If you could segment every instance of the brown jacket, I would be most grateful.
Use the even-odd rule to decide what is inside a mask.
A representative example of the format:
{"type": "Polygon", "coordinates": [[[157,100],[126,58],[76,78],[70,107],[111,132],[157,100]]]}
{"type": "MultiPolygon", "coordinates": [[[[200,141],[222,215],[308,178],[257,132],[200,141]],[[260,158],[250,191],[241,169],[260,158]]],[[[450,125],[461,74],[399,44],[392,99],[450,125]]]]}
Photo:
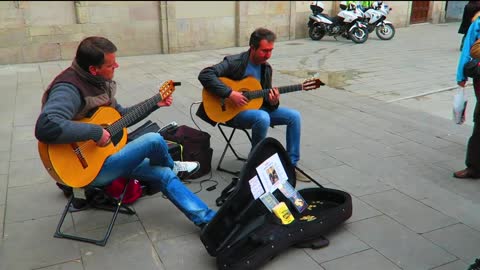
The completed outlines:
{"type": "MultiPolygon", "coordinates": [[[[480,59],[480,39],[478,40],[475,41],[475,42],[472,46],[470,50],[470,56],[473,58],[480,59]]],[[[480,15],[480,11],[473,16],[472,21],[473,23],[480,15]]]]}
{"type": "Polygon", "coordinates": [[[471,57],[476,59],[480,59],[480,39],[477,39],[473,45],[472,46],[470,50],[470,55],[471,57]]]}

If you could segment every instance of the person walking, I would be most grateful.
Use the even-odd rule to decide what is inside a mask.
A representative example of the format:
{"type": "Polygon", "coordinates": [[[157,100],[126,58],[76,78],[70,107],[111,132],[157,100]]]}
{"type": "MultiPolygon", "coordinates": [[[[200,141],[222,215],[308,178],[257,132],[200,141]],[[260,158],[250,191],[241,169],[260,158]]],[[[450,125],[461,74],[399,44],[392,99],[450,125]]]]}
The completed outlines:
{"type": "MultiPolygon", "coordinates": [[[[454,172],[453,176],[457,178],[471,178],[476,179],[480,178],[480,156],[477,154],[480,153],[480,106],[478,102],[480,98],[480,78],[473,78],[473,87],[477,102],[476,103],[473,118],[474,125],[472,134],[468,141],[467,147],[466,160],[465,159],[466,168],[462,170],[454,172]]],[[[478,47],[480,38],[480,12],[477,12],[474,16],[472,24],[470,26],[466,35],[464,45],[458,62],[456,78],[457,84],[461,87],[465,87],[466,83],[468,79],[465,75],[463,69],[465,65],[472,57],[480,59],[480,51],[478,47]]]]}
{"type": "Polygon", "coordinates": [[[472,22],[472,19],[475,14],[479,11],[480,11],[480,1],[470,1],[465,5],[463,13],[462,20],[462,21],[458,30],[458,33],[463,35],[461,42],[460,51],[462,50],[466,34],[472,22]]]}

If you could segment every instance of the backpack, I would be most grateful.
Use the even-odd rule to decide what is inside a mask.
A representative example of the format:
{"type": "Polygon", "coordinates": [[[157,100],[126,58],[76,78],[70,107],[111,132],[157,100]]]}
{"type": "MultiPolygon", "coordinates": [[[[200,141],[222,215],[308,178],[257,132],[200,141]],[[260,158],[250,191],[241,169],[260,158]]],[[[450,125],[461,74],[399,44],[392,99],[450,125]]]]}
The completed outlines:
{"type": "MultiPolygon", "coordinates": [[[[119,177],[110,183],[109,185],[105,186],[104,191],[104,195],[99,188],[89,187],[87,186],[85,189],[85,193],[86,199],[76,198],[75,199],[80,200],[85,204],[95,203],[96,204],[110,204],[114,203],[108,196],[113,197],[111,198],[119,199],[128,178],[119,177]]],[[[125,204],[132,204],[142,196],[144,187],[143,188],[139,180],[133,179],[129,183],[127,190],[122,201],[125,204]]],[[[66,197],[70,197],[73,193],[73,188],[56,182],[57,187],[61,189],[66,197]]]]}
{"type": "Polygon", "coordinates": [[[159,132],[167,142],[170,154],[175,161],[198,161],[200,164],[200,170],[186,178],[193,179],[198,178],[207,174],[211,171],[211,165],[213,150],[210,146],[210,134],[190,127],[185,125],[177,126],[177,124],[173,122],[164,127],[160,128],[158,124],[149,120],[148,121],[130,133],[129,133],[127,141],[133,140],[148,132],[159,132]]]}
{"type": "MultiPolygon", "coordinates": [[[[142,196],[143,190],[140,181],[136,179],[132,179],[129,183],[122,202],[125,204],[132,204],[142,196]]],[[[116,179],[109,185],[105,189],[105,191],[108,195],[118,199],[122,193],[128,179],[128,178],[121,177],[116,179]]]]}
{"type": "Polygon", "coordinates": [[[184,125],[160,131],[160,133],[166,140],[176,142],[182,145],[183,150],[182,153],[182,161],[198,161],[200,164],[200,170],[188,177],[193,179],[198,178],[207,174],[211,171],[211,165],[213,150],[210,146],[210,135],[206,132],[184,125]]]}

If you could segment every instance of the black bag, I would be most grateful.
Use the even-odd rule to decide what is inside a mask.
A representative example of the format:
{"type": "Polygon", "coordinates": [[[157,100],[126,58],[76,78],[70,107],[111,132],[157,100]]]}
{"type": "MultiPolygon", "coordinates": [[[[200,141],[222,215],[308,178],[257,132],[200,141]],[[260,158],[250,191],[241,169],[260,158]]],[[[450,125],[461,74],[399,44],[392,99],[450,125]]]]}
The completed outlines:
{"type": "Polygon", "coordinates": [[[200,164],[200,170],[188,177],[194,179],[206,175],[211,171],[211,165],[213,150],[210,146],[210,134],[190,127],[185,125],[181,125],[176,128],[172,128],[159,132],[166,140],[176,142],[182,145],[183,149],[182,158],[183,156],[183,161],[198,161],[200,164]]]}
{"type": "MultiPolygon", "coordinates": [[[[152,120],[147,120],[146,122],[132,132],[128,133],[127,142],[127,143],[134,140],[147,133],[152,132],[159,132],[164,128],[160,128],[158,124],[151,121],[152,120]]],[[[166,140],[168,146],[168,150],[171,156],[174,161],[182,161],[183,159],[182,154],[183,150],[183,146],[177,142],[171,141],[166,140]]]]}
{"type": "Polygon", "coordinates": [[[132,141],[147,133],[152,132],[159,132],[160,128],[158,125],[159,124],[154,123],[150,120],[147,120],[146,122],[134,130],[127,134],[127,143],[132,141]]]}
{"type": "Polygon", "coordinates": [[[468,77],[475,78],[480,78],[480,60],[473,58],[471,60],[464,65],[464,75],[468,77]]]}
{"type": "Polygon", "coordinates": [[[300,194],[309,206],[301,213],[297,211],[294,204],[277,189],[272,193],[278,201],[286,204],[295,220],[287,225],[281,223],[278,217],[267,209],[260,199],[253,199],[249,180],[258,175],[256,168],[272,155],[277,153],[288,178],[288,182],[294,187],[296,183],[295,169],[282,145],[276,140],[272,138],[266,138],[255,146],[242,169],[238,180],[231,191],[223,191],[222,195],[229,194],[213,219],[202,229],[200,237],[209,254],[216,257],[217,269],[236,269],[240,270],[257,269],[278,254],[290,247],[309,248],[318,248],[326,246],[329,242],[324,238],[325,234],[337,227],[352,215],[352,203],[351,196],[346,192],[334,189],[324,188],[313,179],[310,180],[319,186],[300,190],[300,194]]]}

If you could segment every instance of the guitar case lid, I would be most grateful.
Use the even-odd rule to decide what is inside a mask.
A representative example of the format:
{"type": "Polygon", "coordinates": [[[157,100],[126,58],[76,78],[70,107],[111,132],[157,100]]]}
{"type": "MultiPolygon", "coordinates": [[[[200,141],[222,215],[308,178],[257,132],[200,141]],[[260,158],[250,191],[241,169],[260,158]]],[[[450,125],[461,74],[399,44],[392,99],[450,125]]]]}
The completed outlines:
{"type": "MultiPolygon", "coordinates": [[[[260,199],[254,200],[250,188],[249,180],[257,175],[256,167],[274,154],[278,154],[280,160],[288,177],[288,181],[294,188],[296,184],[295,170],[287,153],[279,141],[272,138],[265,138],[252,149],[246,162],[240,172],[239,180],[233,190],[220,208],[215,216],[212,220],[201,232],[201,239],[210,255],[216,256],[218,252],[227,246],[234,233],[252,220],[260,219],[270,213],[260,199]]],[[[277,189],[274,193],[274,195],[281,192],[277,189]]]]}
{"type": "Polygon", "coordinates": [[[350,194],[340,190],[324,188],[313,179],[311,181],[319,187],[310,187],[298,191],[308,205],[302,212],[297,211],[295,205],[277,188],[272,193],[278,201],[286,204],[294,218],[293,222],[285,224],[263,204],[261,200],[253,197],[249,181],[257,175],[257,168],[265,161],[277,153],[289,182],[292,187],[296,186],[295,168],[283,146],[276,140],[272,138],[264,138],[251,152],[241,171],[238,180],[213,219],[201,230],[200,239],[210,255],[216,257],[218,270],[251,270],[256,269],[284,250],[292,246],[304,248],[318,248],[328,245],[328,240],[324,238],[325,234],[337,227],[352,215],[352,203],[350,194]]]}

